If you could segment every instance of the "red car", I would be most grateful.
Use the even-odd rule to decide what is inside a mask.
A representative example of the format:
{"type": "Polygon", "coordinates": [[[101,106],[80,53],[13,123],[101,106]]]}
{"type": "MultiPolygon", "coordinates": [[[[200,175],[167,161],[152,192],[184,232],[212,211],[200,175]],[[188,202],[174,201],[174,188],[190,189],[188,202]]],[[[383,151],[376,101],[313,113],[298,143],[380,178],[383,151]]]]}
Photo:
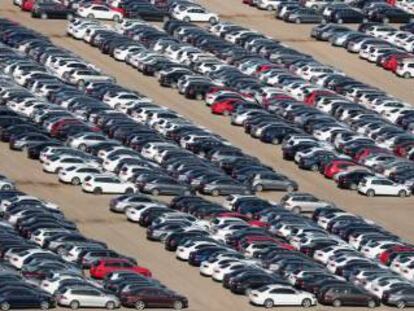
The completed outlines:
{"type": "Polygon", "coordinates": [[[239,105],[245,104],[246,102],[242,100],[239,99],[241,98],[232,98],[230,99],[224,99],[226,100],[216,102],[211,105],[211,110],[213,114],[226,115],[228,115],[235,110],[236,106],[239,105]]]}
{"type": "Polygon", "coordinates": [[[126,259],[120,259],[114,258],[116,259],[103,259],[99,260],[95,263],[94,263],[90,269],[90,275],[95,278],[99,279],[103,279],[106,275],[112,272],[119,271],[129,271],[137,273],[151,278],[152,274],[149,269],[135,265],[130,261],[126,259]]]}
{"type": "Polygon", "coordinates": [[[386,250],[380,254],[378,256],[378,260],[379,258],[380,262],[387,265],[390,264],[390,259],[396,255],[394,254],[409,252],[413,252],[414,254],[414,246],[404,245],[397,245],[393,247],[386,250]]]}
{"type": "Polygon", "coordinates": [[[21,10],[24,11],[32,11],[33,8],[36,2],[36,0],[23,0],[21,6],[21,10]]]}
{"type": "Polygon", "coordinates": [[[357,164],[351,161],[345,160],[334,160],[325,166],[324,175],[327,179],[328,178],[332,179],[334,176],[335,175],[340,172],[351,166],[353,166],[357,165],[357,164]]]}
{"type": "Polygon", "coordinates": [[[395,146],[393,151],[394,151],[395,154],[402,157],[406,157],[409,152],[414,149],[414,142],[405,142],[407,143],[400,144],[395,146]]]}
{"type": "Polygon", "coordinates": [[[353,158],[356,162],[359,162],[369,156],[373,154],[377,154],[390,153],[387,149],[385,149],[378,147],[368,147],[359,151],[353,158]]]}
{"type": "Polygon", "coordinates": [[[412,57],[412,55],[407,53],[402,53],[404,54],[398,53],[400,54],[394,54],[386,58],[382,65],[384,69],[389,70],[393,72],[395,72],[398,66],[400,61],[404,59],[412,57]]]}
{"type": "Polygon", "coordinates": [[[330,96],[335,95],[335,94],[329,91],[321,90],[314,90],[316,91],[312,91],[309,95],[307,95],[304,101],[306,105],[310,106],[314,106],[316,102],[319,98],[320,97],[326,96],[330,96]]]}

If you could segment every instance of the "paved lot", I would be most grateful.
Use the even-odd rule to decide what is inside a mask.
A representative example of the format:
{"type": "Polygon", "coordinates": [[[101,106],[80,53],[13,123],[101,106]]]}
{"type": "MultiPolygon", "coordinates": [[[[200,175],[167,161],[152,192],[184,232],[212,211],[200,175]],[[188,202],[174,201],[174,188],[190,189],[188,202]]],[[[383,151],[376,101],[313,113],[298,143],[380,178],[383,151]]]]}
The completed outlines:
{"type": "MultiPolygon", "coordinates": [[[[105,72],[117,78],[118,83],[142,92],[160,104],[172,108],[187,118],[218,133],[248,153],[257,156],[265,163],[297,180],[302,191],[312,192],[324,199],[330,200],[347,210],[374,220],[390,230],[409,240],[414,242],[414,227],[412,223],[414,216],[414,199],[382,198],[369,199],[352,192],[338,190],[332,181],[325,180],[322,176],[300,170],[293,164],[282,160],[280,148],[263,144],[246,136],[241,129],[231,126],[227,119],[211,115],[208,109],[200,102],[186,100],[173,90],[160,88],[156,79],[145,77],[123,63],[118,63],[82,42],[65,36],[65,21],[46,21],[31,19],[29,15],[21,12],[11,5],[11,1],[1,0],[0,16],[8,17],[51,37],[54,43],[74,51],[87,60],[94,63],[105,72]]],[[[126,222],[124,216],[111,214],[108,210],[109,196],[96,196],[83,194],[78,188],[59,184],[56,176],[43,173],[39,163],[26,159],[24,154],[9,151],[8,146],[3,144],[0,148],[0,172],[17,181],[18,188],[40,197],[58,203],[69,218],[75,220],[83,232],[92,238],[101,239],[114,249],[136,257],[141,265],[148,266],[153,272],[154,276],[172,288],[188,296],[191,306],[190,310],[216,311],[229,310],[258,310],[249,306],[245,297],[238,297],[221,288],[221,285],[199,276],[197,270],[174,259],[174,255],[164,251],[161,245],[146,241],[144,230],[133,224],[126,222]]],[[[395,96],[414,102],[412,91],[412,81],[397,79],[393,75],[360,60],[344,51],[331,48],[325,43],[314,42],[309,39],[310,26],[289,25],[273,19],[270,13],[260,11],[243,5],[238,1],[201,0],[204,5],[223,14],[226,18],[266,33],[316,57],[328,63],[334,64],[349,74],[374,85],[385,89],[395,96]]],[[[276,201],[282,194],[271,193],[262,196],[276,201]]],[[[325,310],[328,308],[319,306],[315,310],[325,310]]]]}

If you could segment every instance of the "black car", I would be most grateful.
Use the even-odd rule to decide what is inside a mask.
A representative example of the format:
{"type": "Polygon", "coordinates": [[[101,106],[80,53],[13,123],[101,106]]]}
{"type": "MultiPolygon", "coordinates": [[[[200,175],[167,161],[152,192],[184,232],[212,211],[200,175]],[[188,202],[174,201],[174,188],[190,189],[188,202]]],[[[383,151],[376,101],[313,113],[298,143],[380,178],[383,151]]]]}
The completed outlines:
{"type": "Polygon", "coordinates": [[[74,12],[73,10],[68,8],[64,5],[60,3],[52,2],[53,1],[49,2],[46,2],[36,3],[33,8],[32,11],[32,17],[46,19],[50,18],[59,19],[69,19],[74,16],[74,12]]]}
{"type": "Polygon", "coordinates": [[[359,11],[356,10],[351,8],[347,8],[345,9],[339,9],[332,13],[330,20],[332,22],[340,24],[345,23],[360,23],[364,21],[365,21],[365,19],[364,14],[359,11]]]}

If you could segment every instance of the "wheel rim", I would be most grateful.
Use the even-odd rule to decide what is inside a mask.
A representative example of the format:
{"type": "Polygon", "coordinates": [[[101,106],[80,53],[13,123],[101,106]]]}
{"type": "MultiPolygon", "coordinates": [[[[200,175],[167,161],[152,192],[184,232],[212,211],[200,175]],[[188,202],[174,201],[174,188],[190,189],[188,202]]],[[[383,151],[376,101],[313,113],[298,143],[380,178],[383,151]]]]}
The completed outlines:
{"type": "Polygon", "coordinates": [[[265,301],[265,306],[266,308],[270,308],[273,307],[274,304],[272,300],[268,299],[265,301]]]}
{"type": "Polygon", "coordinates": [[[406,197],[406,195],[405,191],[400,191],[399,196],[402,198],[406,197]]]}
{"type": "Polygon", "coordinates": [[[311,170],[313,171],[317,171],[318,170],[318,166],[315,164],[316,165],[312,165],[311,170]]]}
{"type": "Polygon", "coordinates": [[[106,306],[106,308],[111,310],[115,308],[115,306],[114,302],[108,302],[106,306]]]}
{"type": "Polygon", "coordinates": [[[294,213],[299,214],[301,210],[300,207],[294,207],[292,210],[294,213]]]}
{"type": "Polygon", "coordinates": [[[10,305],[6,302],[3,302],[1,305],[1,309],[4,310],[9,310],[10,309],[10,305]]]}
{"type": "Polygon", "coordinates": [[[341,301],[340,300],[336,300],[333,302],[333,306],[336,307],[340,307],[341,305],[341,301]]]}
{"type": "Polygon", "coordinates": [[[43,310],[47,310],[49,307],[49,303],[45,302],[42,302],[40,306],[41,309],[43,310]]]}
{"type": "Polygon", "coordinates": [[[182,303],[180,301],[176,301],[174,304],[174,309],[177,310],[181,310],[182,308],[182,303]]]}
{"type": "Polygon", "coordinates": [[[257,192],[262,192],[263,190],[263,186],[261,185],[257,185],[256,184],[255,189],[257,192]]]}
{"type": "Polygon", "coordinates": [[[218,196],[219,195],[219,191],[217,190],[213,190],[212,193],[213,196],[218,196]]]}
{"type": "Polygon", "coordinates": [[[405,308],[405,302],[403,301],[399,301],[397,305],[398,308],[401,309],[405,308]]]}
{"type": "Polygon", "coordinates": [[[72,184],[75,185],[79,185],[80,183],[80,179],[76,177],[74,179],[73,177],[72,184]]]}
{"type": "Polygon", "coordinates": [[[310,307],[311,305],[311,304],[310,300],[306,299],[302,302],[302,306],[306,308],[310,307]]]}
{"type": "Polygon", "coordinates": [[[287,192],[293,192],[294,190],[293,185],[292,187],[291,185],[287,187],[287,192]]]}
{"type": "Polygon", "coordinates": [[[158,189],[154,189],[152,192],[153,197],[154,196],[158,196],[159,194],[159,190],[158,189]]]}
{"type": "Polygon", "coordinates": [[[140,301],[139,301],[137,302],[136,302],[135,306],[137,310],[142,310],[146,307],[145,306],[144,302],[140,301]]]}
{"type": "Polygon", "coordinates": [[[374,308],[376,306],[375,301],[371,300],[370,302],[369,300],[368,307],[370,308],[374,308]]]}
{"type": "Polygon", "coordinates": [[[71,309],[78,309],[79,307],[79,303],[76,301],[72,301],[70,305],[71,309]]]}

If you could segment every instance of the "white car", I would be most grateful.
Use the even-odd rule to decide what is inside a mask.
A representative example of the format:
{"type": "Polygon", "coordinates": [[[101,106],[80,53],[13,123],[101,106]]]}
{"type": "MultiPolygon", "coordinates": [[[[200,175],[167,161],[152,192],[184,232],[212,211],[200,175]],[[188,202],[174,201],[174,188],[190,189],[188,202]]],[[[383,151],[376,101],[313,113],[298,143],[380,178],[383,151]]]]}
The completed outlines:
{"type": "Polygon", "coordinates": [[[136,190],[134,183],[122,182],[117,176],[110,174],[93,174],[93,175],[86,176],[82,185],[82,190],[85,192],[97,194],[107,193],[110,194],[133,194],[136,190]]]}
{"type": "Polygon", "coordinates": [[[178,247],[176,251],[176,257],[181,260],[187,261],[189,258],[191,252],[201,249],[204,247],[209,246],[216,246],[217,244],[211,242],[203,241],[194,242],[190,242],[178,247]]]}
{"type": "Polygon", "coordinates": [[[91,5],[85,6],[81,6],[77,9],[77,13],[79,16],[91,19],[95,19],[94,18],[98,19],[113,20],[117,22],[121,21],[123,17],[121,13],[113,10],[109,7],[104,5],[93,4],[91,5]]]}
{"type": "Polygon", "coordinates": [[[401,77],[408,78],[413,78],[414,76],[414,60],[411,59],[410,61],[404,61],[398,65],[396,72],[397,75],[401,77]]]}
{"type": "Polygon", "coordinates": [[[11,181],[7,179],[0,179],[0,190],[3,191],[9,191],[15,189],[15,184],[11,181]]]}
{"type": "Polygon", "coordinates": [[[70,183],[73,185],[79,185],[83,183],[85,178],[90,175],[93,174],[99,174],[103,172],[100,169],[86,165],[82,165],[80,166],[71,166],[65,169],[60,170],[58,174],[58,177],[61,182],[66,183],[70,183]]]}
{"type": "Polygon", "coordinates": [[[120,307],[120,301],[115,295],[109,294],[105,292],[91,286],[85,287],[78,287],[68,288],[63,292],[57,296],[57,303],[62,306],[67,306],[73,309],[77,309],[80,307],[95,307],[93,308],[103,307],[110,310],[120,307]]]}
{"type": "Polygon", "coordinates": [[[219,19],[219,18],[217,14],[208,12],[208,11],[201,7],[188,7],[190,8],[177,9],[179,8],[175,9],[172,13],[172,16],[177,19],[180,20],[188,22],[208,22],[212,24],[218,23],[219,19]]]}
{"type": "Polygon", "coordinates": [[[58,173],[60,170],[65,169],[69,167],[75,166],[79,166],[90,165],[88,166],[99,168],[100,166],[98,162],[88,160],[73,156],[67,156],[69,155],[60,157],[56,158],[52,158],[47,160],[43,163],[43,169],[45,172],[52,173],[58,173]]]}
{"type": "Polygon", "coordinates": [[[67,145],[73,148],[79,149],[83,151],[85,151],[87,147],[106,141],[108,139],[103,135],[95,133],[81,133],[76,135],[72,136],[69,137],[66,142],[67,145]]]}
{"type": "Polygon", "coordinates": [[[359,192],[368,196],[373,197],[377,195],[394,196],[398,196],[403,198],[411,195],[411,191],[409,186],[404,185],[395,183],[388,179],[380,177],[366,177],[358,184],[358,190],[359,192]]]}
{"type": "Polygon", "coordinates": [[[255,305],[262,306],[266,308],[271,308],[275,306],[295,306],[310,307],[317,304],[317,301],[314,295],[307,292],[297,290],[291,287],[283,286],[274,286],[270,285],[259,289],[251,291],[248,296],[251,303],[255,305]]]}

